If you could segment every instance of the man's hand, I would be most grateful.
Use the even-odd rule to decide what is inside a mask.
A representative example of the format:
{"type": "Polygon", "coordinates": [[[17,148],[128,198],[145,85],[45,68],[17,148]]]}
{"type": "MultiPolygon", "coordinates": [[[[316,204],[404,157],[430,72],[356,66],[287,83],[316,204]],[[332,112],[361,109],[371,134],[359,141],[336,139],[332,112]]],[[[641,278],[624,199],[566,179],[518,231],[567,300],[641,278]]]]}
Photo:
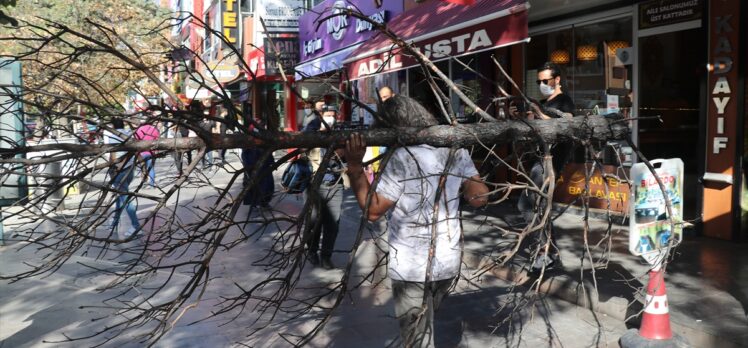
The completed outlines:
{"type": "MultiPolygon", "coordinates": [[[[370,185],[362,167],[362,161],[366,151],[366,146],[364,138],[361,134],[355,133],[346,141],[345,154],[348,165],[348,175],[350,179],[352,190],[360,207],[363,209],[367,206],[367,199],[370,189],[370,185]]],[[[376,192],[371,192],[371,200],[368,206],[367,220],[374,221],[378,219],[394,206],[393,202],[381,196],[376,192]]]]}
{"type": "Polygon", "coordinates": [[[364,138],[361,134],[357,133],[353,133],[350,137],[346,142],[344,157],[345,157],[349,167],[353,166],[354,167],[358,166],[359,168],[362,164],[362,160],[366,152],[366,146],[364,138]]]}

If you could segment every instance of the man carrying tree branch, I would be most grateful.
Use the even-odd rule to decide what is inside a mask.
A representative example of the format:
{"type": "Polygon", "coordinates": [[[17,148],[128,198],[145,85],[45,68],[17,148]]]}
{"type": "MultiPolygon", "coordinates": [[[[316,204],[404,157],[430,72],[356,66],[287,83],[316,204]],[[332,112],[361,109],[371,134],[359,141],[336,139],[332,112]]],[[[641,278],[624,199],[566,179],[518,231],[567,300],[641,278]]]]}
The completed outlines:
{"type": "MultiPolygon", "coordinates": [[[[405,347],[430,347],[434,345],[433,320],[434,312],[459,276],[462,251],[459,213],[460,193],[474,208],[487,204],[488,188],[481,180],[466,149],[435,148],[426,144],[395,149],[391,157],[382,170],[381,176],[368,204],[367,219],[373,222],[388,212],[389,251],[388,270],[391,279],[395,312],[400,325],[401,338],[405,347]]],[[[427,127],[437,125],[437,121],[426,109],[411,98],[397,95],[384,102],[382,118],[392,127],[427,127]]],[[[355,134],[347,141],[345,157],[348,161],[348,172],[353,190],[360,208],[366,207],[370,186],[362,168],[362,159],[366,150],[365,141],[361,135],[355,134]]]]}

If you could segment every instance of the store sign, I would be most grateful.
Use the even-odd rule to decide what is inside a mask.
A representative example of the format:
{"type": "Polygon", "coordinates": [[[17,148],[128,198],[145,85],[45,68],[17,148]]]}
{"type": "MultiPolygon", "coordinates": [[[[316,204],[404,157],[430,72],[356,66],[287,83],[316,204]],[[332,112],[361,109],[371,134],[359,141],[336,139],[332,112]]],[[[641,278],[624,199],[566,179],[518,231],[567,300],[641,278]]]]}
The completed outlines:
{"type": "MultiPolygon", "coordinates": [[[[585,164],[575,163],[569,163],[564,168],[561,174],[558,176],[554,193],[554,202],[570,204],[581,205],[580,196],[586,196],[589,200],[589,207],[599,209],[607,209],[609,205],[611,210],[622,214],[627,213],[630,197],[629,185],[609,176],[603,176],[597,169],[590,178],[587,184],[585,174],[589,169],[585,164]]],[[[618,168],[616,166],[606,165],[602,167],[606,173],[613,174],[617,172],[618,168]]]]}
{"type": "MultiPolygon", "coordinates": [[[[238,8],[239,4],[237,0],[223,0],[222,16],[221,20],[222,27],[222,31],[223,35],[230,44],[236,44],[238,41],[238,28],[237,21],[239,9],[238,8]]],[[[230,46],[224,43],[223,47],[226,48],[230,46]]]]}
{"type": "Polygon", "coordinates": [[[376,1],[357,2],[353,6],[352,1],[338,0],[326,0],[299,18],[300,49],[302,56],[302,61],[308,61],[367,40],[373,36],[376,32],[373,25],[365,20],[343,14],[346,9],[357,10],[376,23],[387,23],[390,19],[403,11],[403,1],[384,1],[381,7],[376,7],[376,1]],[[324,19],[323,24],[318,21],[324,19]]]}
{"type": "Polygon", "coordinates": [[[733,91],[737,84],[737,68],[733,66],[737,59],[737,50],[732,47],[738,47],[737,37],[737,18],[732,13],[721,16],[714,16],[710,40],[714,43],[711,48],[709,68],[710,72],[711,100],[710,114],[712,119],[716,120],[716,131],[712,138],[712,154],[717,155],[725,149],[730,139],[725,129],[725,122],[728,117],[732,119],[736,118],[737,110],[737,103],[733,102],[730,106],[730,100],[734,98],[733,91]]]}
{"type": "MultiPolygon", "coordinates": [[[[263,20],[268,32],[276,32],[281,31],[283,32],[296,31],[299,25],[299,17],[303,14],[305,6],[303,0],[256,0],[255,16],[263,20]]],[[[258,29],[262,31],[261,24],[258,29]]]]}
{"type": "Polygon", "coordinates": [[[265,71],[267,75],[279,75],[280,73],[278,65],[279,62],[286,75],[292,73],[295,65],[296,65],[299,59],[299,50],[298,37],[285,37],[283,38],[273,38],[270,40],[266,38],[264,43],[265,59],[265,71]],[[271,44],[275,44],[275,50],[271,49],[271,44]]]}
{"type": "Polygon", "coordinates": [[[203,75],[206,81],[216,81],[222,83],[230,82],[238,78],[241,71],[238,65],[236,64],[235,59],[231,59],[231,62],[226,61],[218,64],[212,62],[207,64],[207,70],[205,70],[203,75]]]}
{"type": "Polygon", "coordinates": [[[702,15],[704,2],[701,0],[657,0],[639,4],[639,30],[655,27],[701,19],[702,15]]]}
{"type": "Polygon", "coordinates": [[[322,40],[318,38],[317,38],[310,40],[303,43],[303,47],[302,52],[303,50],[304,55],[311,55],[318,51],[322,49],[322,40]]]}
{"type": "MultiPolygon", "coordinates": [[[[429,59],[435,60],[477,52],[496,47],[509,42],[517,42],[527,37],[526,31],[511,29],[518,25],[516,21],[521,19],[524,12],[459,29],[445,34],[432,37],[414,42],[415,48],[429,59]],[[515,38],[507,37],[511,35],[517,36],[515,38]]],[[[403,54],[399,48],[389,51],[356,60],[349,65],[348,73],[351,79],[355,79],[384,72],[393,71],[417,65],[417,60],[408,54],[403,54]]]]}
{"type": "Polygon", "coordinates": [[[736,152],[743,149],[738,149],[737,129],[743,126],[738,124],[739,95],[738,96],[740,61],[737,56],[741,50],[739,36],[740,26],[741,0],[727,0],[725,1],[711,1],[709,12],[708,92],[707,109],[707,135],[706,172],[704,177],[703,214],[705,234],[712,237],[728,239],[732,237],[732,208],[739,205],[733,204],[733,190],[740,189],[730,186],[736,170],[736,152]]]}
{"type": "Polygon", "coordinates": [[[332,9],[332,16],[326,20],[325,25],[326,29],[326,33],[330,36],[335,40],[341,40],[346,31],[348,27],[348,16],[342,14],[349,9],[353,11],[353,6],[346,6],[346,1],[336,1],[332,9]]]}

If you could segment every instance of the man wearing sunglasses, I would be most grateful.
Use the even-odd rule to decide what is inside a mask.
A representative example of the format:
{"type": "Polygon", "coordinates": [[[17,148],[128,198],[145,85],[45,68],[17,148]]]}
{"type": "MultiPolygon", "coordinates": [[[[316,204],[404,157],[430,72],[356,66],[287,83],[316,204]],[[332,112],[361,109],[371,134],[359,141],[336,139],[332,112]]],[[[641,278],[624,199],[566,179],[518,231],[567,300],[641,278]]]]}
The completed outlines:
{"type": "MultiPolygon", "coordinates": [[[[561,86],[561,75],[559,67],[552,63],[545,63],[538,71],[538,78],[536,82],[541,94],[546,98],[540,101],[542,113],[538,114],[527,112],[527,119],[535,119],[570,118],[574,116],[574,103],[571,97],[563,93],[561,86]]],[[[549,222],[543,230],[537,232],[537,243],[532,253],[534,257],[531,269],[531,274],[538,274],[544,269],[550,269],[559,264],[558,251],[552,222],[549,222]],[[550,239],[550,245],[546,253],[546,246],[550,239]]],[[[531,223],[535,214],[543,211],[545,204],[551,204],[542,200],[538,201],[538,194],[527,189],[520,197],[518,207],[527,223],[531,223]]],[[[572,147],[569,143],[556,143],[551,150],[554,174],[557,179],[570,155],[572,147]]],[[[538,188],[542,187],[545,175],[541,161],[537,157],[530,172],[530,178],[538,188]]]]}
{"type": "Polygon", "coordinates": [[[561,86],[561,76],[559,66],[549,62],[543,65],[539,70],[537,84],[541,94],[546,98],[540,101],[546,115],[540,115],[540,119],[546,119],[562,117],[570,118],[573,117],[574,108],[574,103],[571,97],[563,93],[561,86]]]}

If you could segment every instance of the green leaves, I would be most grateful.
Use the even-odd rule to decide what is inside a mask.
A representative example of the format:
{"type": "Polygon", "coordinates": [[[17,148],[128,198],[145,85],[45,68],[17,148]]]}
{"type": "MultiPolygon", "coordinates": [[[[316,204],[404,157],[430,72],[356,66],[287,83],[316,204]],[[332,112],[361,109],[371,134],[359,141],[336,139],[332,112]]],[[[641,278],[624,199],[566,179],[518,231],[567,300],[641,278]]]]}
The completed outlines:
{"type": "MultiPolygon", "coordinates": [[[[5,25],[9,25],[7,24],[17,27],[19,22],[15,19],[6,14],[5,13],[4,11],[0,10],[0,24],[5,25]]],[[[16,5],[16,0],[0,0],[0,6],[5,7],[15,7],[16,5]]]]}

